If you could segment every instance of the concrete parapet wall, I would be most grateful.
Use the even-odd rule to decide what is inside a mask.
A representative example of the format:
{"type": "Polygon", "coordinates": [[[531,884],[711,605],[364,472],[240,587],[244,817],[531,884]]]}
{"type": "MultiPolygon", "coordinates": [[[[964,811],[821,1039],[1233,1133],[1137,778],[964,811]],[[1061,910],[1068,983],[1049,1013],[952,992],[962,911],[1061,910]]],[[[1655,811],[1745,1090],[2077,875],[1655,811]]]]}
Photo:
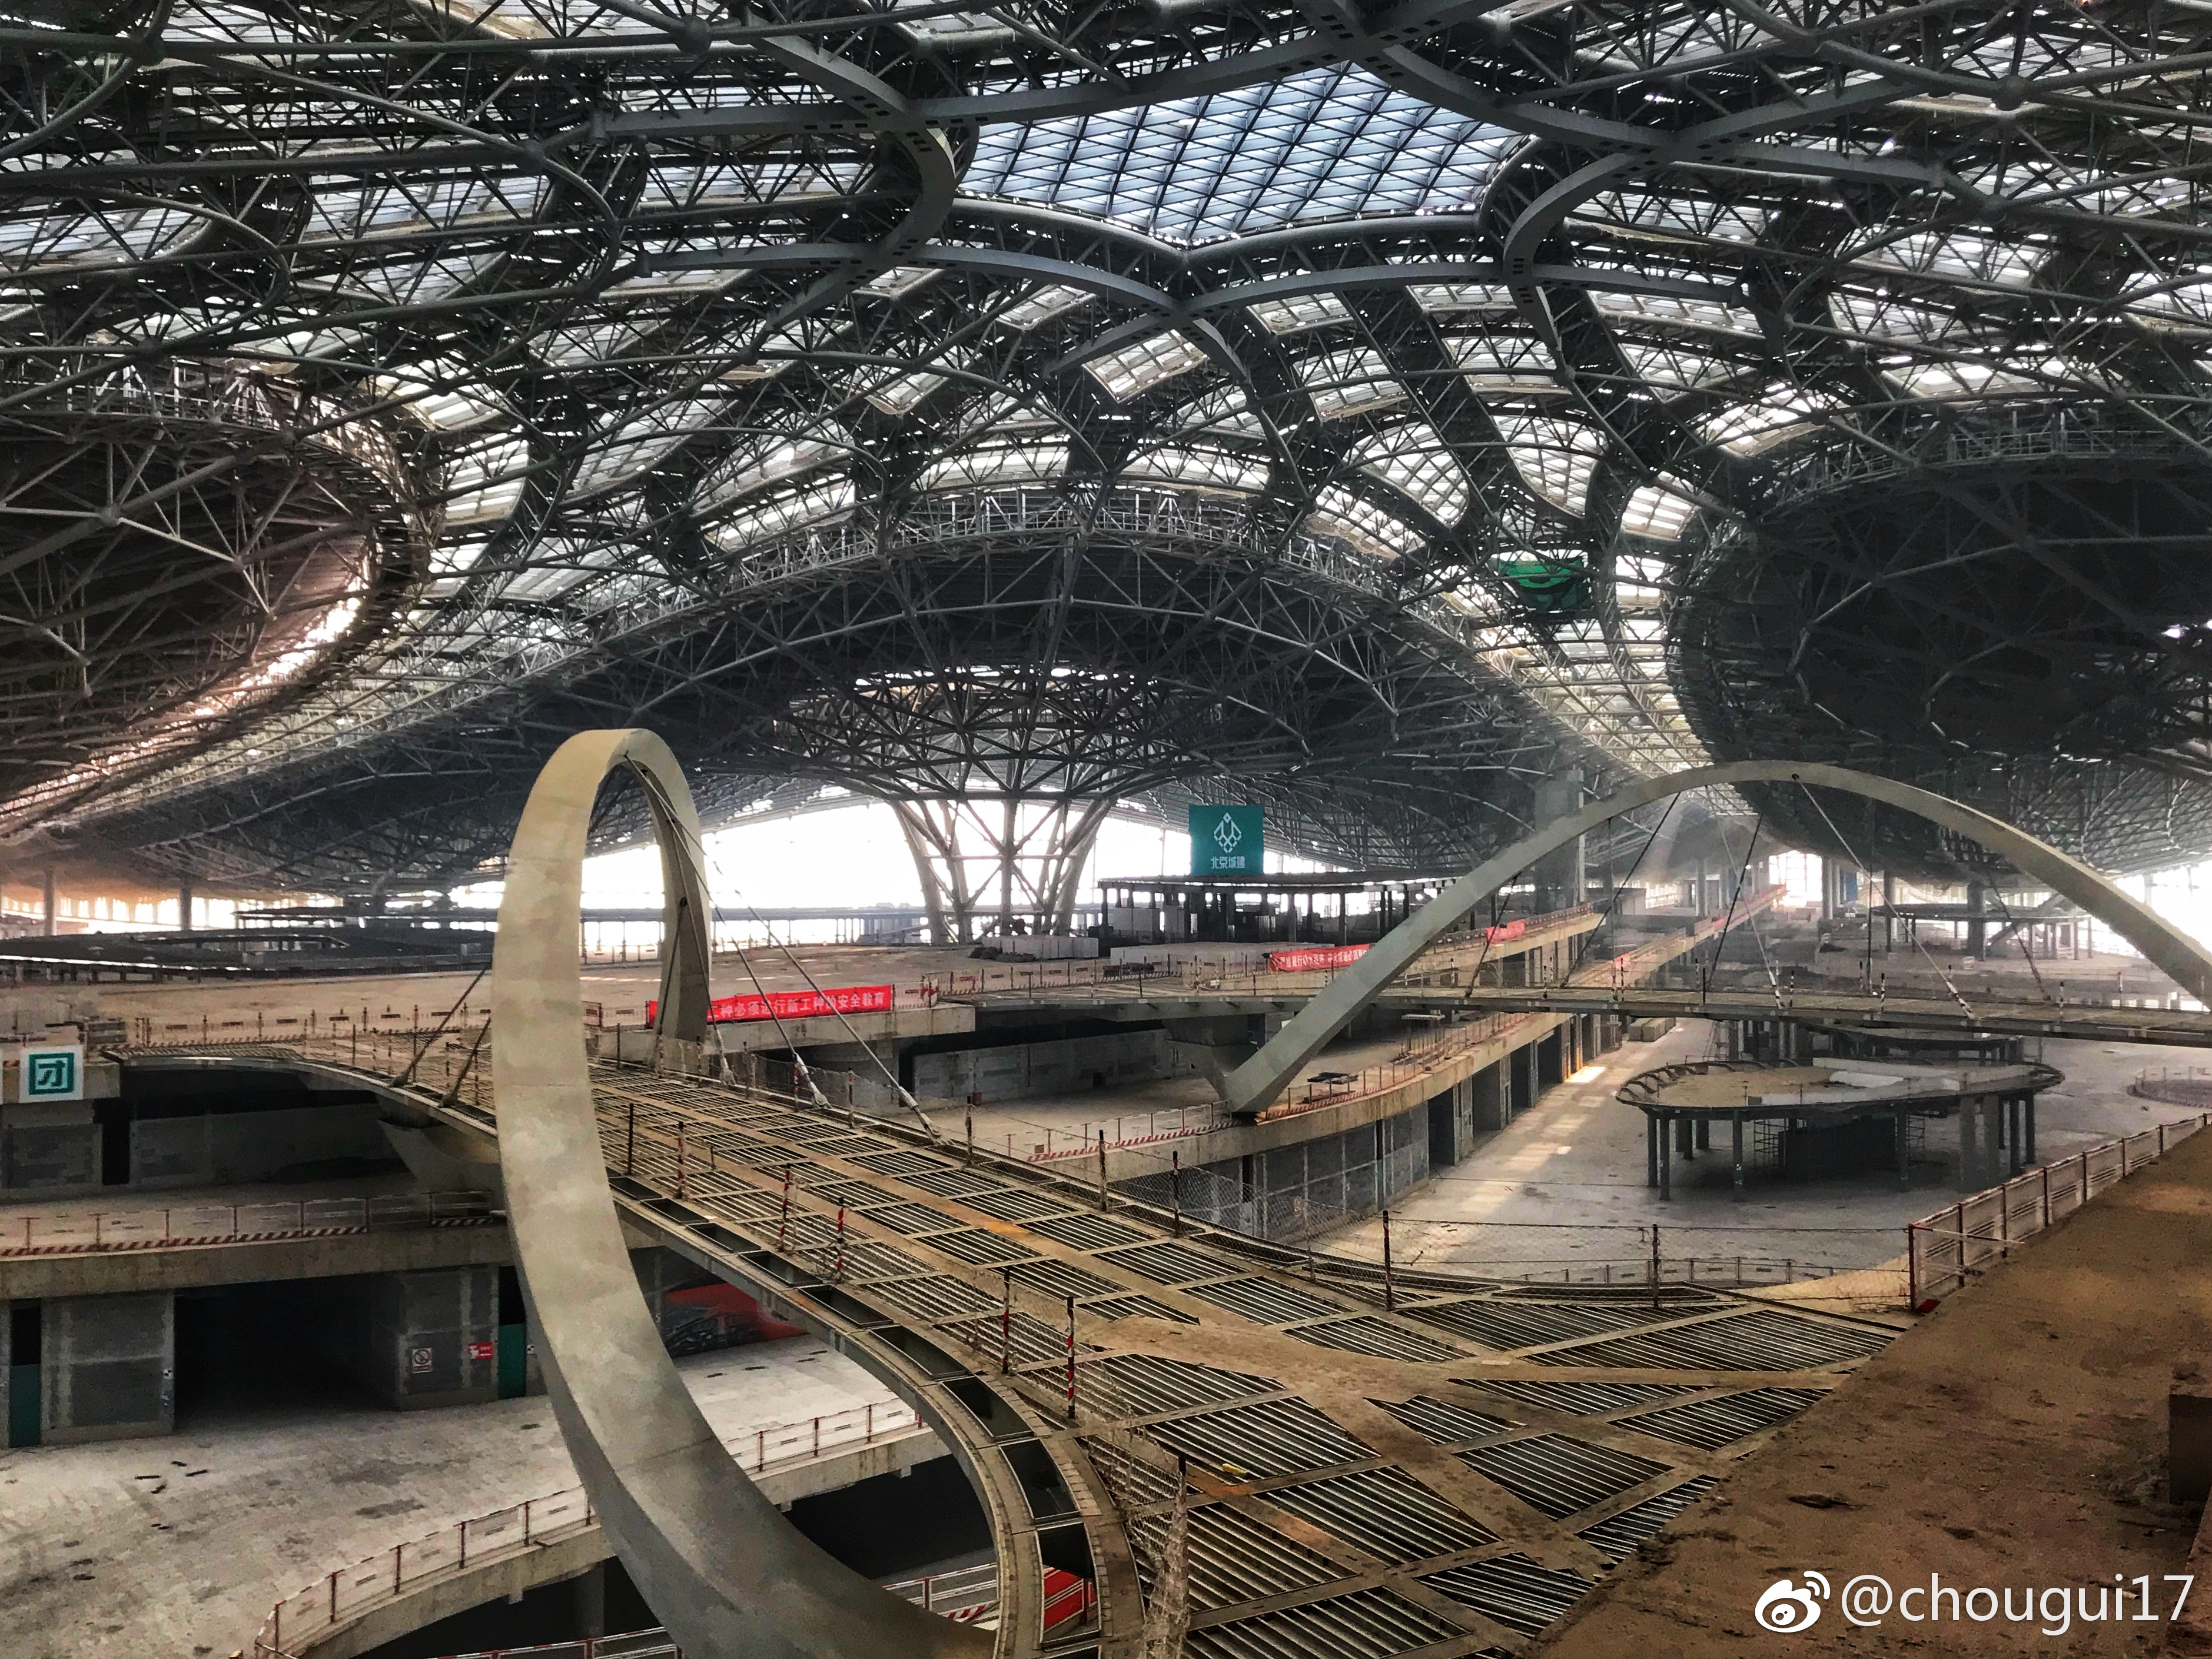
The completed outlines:
{"type": "Polygon", "coordinates": [[[51,1445],[167,1434],[173,1429],[174,1382],[174,1305],[171,1295],[157,1294],[58,1298],[44,1304],[42,1443],[51,1445]]]}
{"type": "Polygon", "coordinates": [[[915,1056],[914,1091],[920,1096],[960,1100],[979,1091],[988,1103],[1066,1094],[1095,1086],[1119,1086],[1192,1069],[1176,1059],[1165,1030],[1154,1030],[924,1054],[915,1056]]]}

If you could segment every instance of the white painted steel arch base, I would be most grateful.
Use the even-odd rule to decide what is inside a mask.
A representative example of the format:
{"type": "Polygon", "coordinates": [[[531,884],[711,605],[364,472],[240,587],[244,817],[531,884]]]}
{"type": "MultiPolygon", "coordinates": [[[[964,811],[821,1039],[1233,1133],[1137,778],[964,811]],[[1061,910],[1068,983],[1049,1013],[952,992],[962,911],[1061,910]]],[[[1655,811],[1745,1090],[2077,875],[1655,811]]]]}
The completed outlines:
{"type": "Polygon", "coordinates": [[[678,765],[661,739],[645,731],[583,732],[563,744],[538,778],[513,843],[492,973],[499,1145],[513,1230],[553,1404],[583,1482],[616,1549],[648,1603],[693,1659],[981,1659],[994,1645],[989,1637],[921,1611],[842,1565],[799,1533],[738,1468],[714,1435],[667,1356],[631,1267],[602,1157],[581,1027],[577,920],[592,807],[605,776],[627,766],[647,788],[665,878],[666,958],[661,990],[664,1036],[696,1042],[706,1034],[708,910],[696,813],[678,765]]]}
{"type": "Polygon", "coordinates": [[[1850,793],[1899,808],[1972,838],[2106,923],[2199,1000],[2212,1004],[2212,956],[2091,867],[1994,817],[1929,792],[1876,775],[1820,763],[1749,761],[1700,768],[1643,781],[1545,826],[1479,866],[1392,931],[1313,1000],[1273,1038],[1221,1081],[1223,1097],[1231,1114],[1255,1115],[1278,1098],[1296,1076],[1434,940],[1468,916],[1516,874],[1621,812],[1698,788],[1751,783],[1796,783],[1850,793]]]}

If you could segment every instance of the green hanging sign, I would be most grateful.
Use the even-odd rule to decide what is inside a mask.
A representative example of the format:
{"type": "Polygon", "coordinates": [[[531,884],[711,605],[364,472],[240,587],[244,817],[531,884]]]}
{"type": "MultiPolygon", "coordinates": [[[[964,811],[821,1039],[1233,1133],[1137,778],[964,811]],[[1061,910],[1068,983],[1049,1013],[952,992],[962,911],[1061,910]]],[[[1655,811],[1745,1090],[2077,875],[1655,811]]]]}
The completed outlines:
{"type": "Polygon", "coordinates": [[[1264,872],[1264,840],[1263,808],[1257,805],[1193,805],[1189,809],[1189,832],[1192,851],[1191,874],[1199,877],[1257,876],[1264,872]]]}

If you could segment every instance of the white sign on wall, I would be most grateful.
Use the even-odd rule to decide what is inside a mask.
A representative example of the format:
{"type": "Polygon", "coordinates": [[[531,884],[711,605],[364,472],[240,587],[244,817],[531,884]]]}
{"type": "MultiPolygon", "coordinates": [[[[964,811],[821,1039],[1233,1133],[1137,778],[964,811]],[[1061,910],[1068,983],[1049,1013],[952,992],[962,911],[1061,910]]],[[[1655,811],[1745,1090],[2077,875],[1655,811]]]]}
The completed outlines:
{"type": "Polygon", "coordinates": [[[27,1044],[20,1052],[19,1099],[25,1103],[76,1101],[84,1098],[84,1050],[82,1044],[27,1044]]]}

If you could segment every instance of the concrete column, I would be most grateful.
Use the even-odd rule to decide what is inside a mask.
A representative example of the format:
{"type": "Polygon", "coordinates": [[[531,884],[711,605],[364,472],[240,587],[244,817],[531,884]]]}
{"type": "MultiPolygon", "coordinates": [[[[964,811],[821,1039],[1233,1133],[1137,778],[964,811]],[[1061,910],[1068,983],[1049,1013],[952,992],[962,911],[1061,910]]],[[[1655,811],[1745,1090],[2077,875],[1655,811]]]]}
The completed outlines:
{"type": "Polygon", "coordinates": [[[2034,1166],[2038,1162],[2036,1146],[2036,1096],[2032,1092],[2025,1097],[2023,1109],[2023,1152],[2024,1162],[2027,1166],[2034,1166]]]}
{"type": "Polygon", "coordinates": [[[179,930],[183,932],[193,932],[194,925],[193,911],[194,892],[192,882],[188,877],[180,880],[179,890],[179,930]]]}
{"type": "Polygon", "coordinates": [[[1744,1133],[1744,1114],[1738,1110],[1731,1115],[1733,1176],[1733,1200],[1741,1201],[1745,1185],[1744,1133]]]}
{"type": "Polygon", "coordinates": [[[1670,1113],[1660,1126],[1658,1159],[1658,1176],[1659,1196],[1662,1201],[1671,1200],[1673,1143],[1675,1139],[1670,1113]]]}
{"type": "MultiPolygon", "coordinates": [[[[1881,878],[1882,903],[1893,909],[1896,902],[1894,876],[1885,870],[1881,878]]],[[[1893,914],[1885,915],[1883,927],[1884,939],[1883,948],[1886,953],[1893,951],[1895,944],[1896,919],[1893,914]]]]}
{"type": "Polygon", "coordinates": [[[58,907],[56,872],[51,866],[44,871],[42,935],[49,938],[57,937],[58,907]]]}
{"type": "Polygon", "coordinates": [[[1959,1164],[1954,1178],[1954,1189],[1966,1193],[1978,1192],[1997,1184],[2003,1177],[2001,1150],[1998,1144],[1999,1103],[1996,1097],[1975,1095],[1961,1097],[1959,1111],[1959,1164]]]}
{"type": "Polygon", "coordinates": [[[1647,1188],[1657,1188],[1660,1183],[1662,1125],[1659,1115],[1648,1112],[1645,1115],[1647,1147],[1647,1188]]]}
{"type": "Polygon", "coordinates": [[[42,1308],[43,1406],[40,1437],[43,1444],[62,1444],[169,1434],[174,1428],[174,1316],[173,1294],[166,1292],[50,1299],[42,1308]]]}
{"type": "Polygon", "coordinates": [[[1969,955],[1976,960],[1985,959],[1987,953],[1987,924],[1984,915],[1987,906],[1988,887],[1983,882],[1969,882],[1967,894],[1967,905],[1971,914],[1968,924],[1967,947],[1969,955]]]}
{"type": "Polygon", "coordinates": [[[1893,1114],[1895,1171],[1898,1184],[1900,1189],[1909,1188],[1910,1183],[1907,1114],[1900,1109],[1893,1114]]]}
{"type": "MultiPolygon", "coordinates": [[[[1583,901],[1586,884],[1583,838],[1579,837],[1539,861],[1533,873],[1535,890],[1532,902],[1538,912],[1565,908],[1583,901]]],[[[1577,810],[1586,801],[1582,777],[1572,774],[1545,780],[1534,791],[1534,811],[1537,824],[1549,823],[1577,810]]]]}
{"type": "Polygon", "coordinates": [[[489,1267],[369,1275],[351,1281],[352,1294],[342,1306],[332,1337],[333,1350],[361,1382],[386,1404],[398,1409],[486,1402],[497,1398],[498,1269],[489,1267]]]}

